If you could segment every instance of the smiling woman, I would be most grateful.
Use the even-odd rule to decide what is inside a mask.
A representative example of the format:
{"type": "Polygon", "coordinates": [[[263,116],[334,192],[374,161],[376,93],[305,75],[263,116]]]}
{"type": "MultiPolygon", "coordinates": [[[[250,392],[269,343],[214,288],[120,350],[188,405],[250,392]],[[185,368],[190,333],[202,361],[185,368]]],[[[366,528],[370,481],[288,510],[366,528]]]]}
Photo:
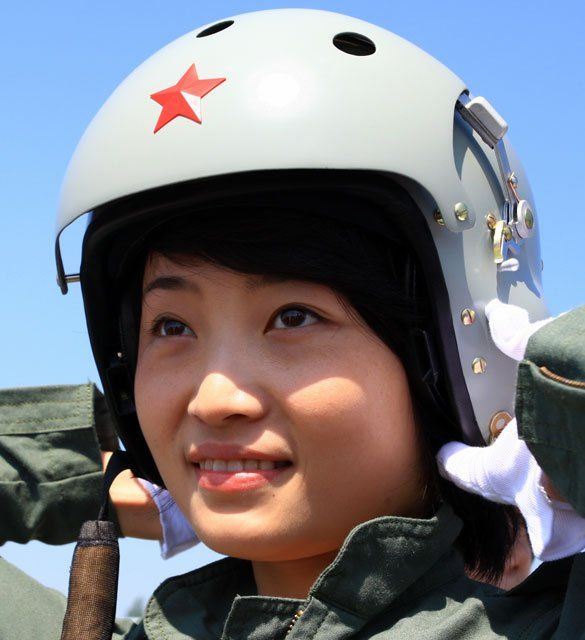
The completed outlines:
{"type": "Polygon", "coordinates": [[[502,570],[515,527],[512,512],[449,487],[439,479],[433,460],[439,445],[454,437],[446,393],[442,409],[425,395],[417,378],[416,350],[410,335],[414,328],[426,328],[431,336],[429,302],[417,265],[398,230],[388,227],[385,239],[364,228],[334,219],[355,209],[368,214],[367,204],[355,198],[331,195],[326,198],[334,218],[311,213],[292,206],[293,194],[273,198],[270,208],[254,203],[183,215],[157,225],[135,245],[133,261],[126,256],[120,279],[131,293],[143,288],[141,301],[133,294],[135,322],[140,322],[136,368],[135,401],[141,429],[163,481],[206,545],[224,554],[252,559],[259,593],[302,598],[356,524],[388,514],[416,517],[432,514],[440,500],[441,483],[466,524],[461,539],[469,569],[495,578],[502,570]],[[270,562],[270,586],[261,578],[270,562]],[[291,578],[291,561],[303,568],[291,578]],[[288,567],[281,577],[275,567],[280,562],[288,567]]]}
{"type": "MultiPolygon", "coordinates": [[[[508,593],[469,579],[464,570],[493,581],[501,574],[516,534],[518,512],[498,502],[515,503],[509,487],[516,467],[497,456],[509,441],[538,479],[522,495],[552,504],[540,483],[544,473],[510,426],[484,459],[495,459],[501,491],[490,491],[490,469],[484,469],[491,503],[439,477],[436,455],[452,439],[483,446],[514,410],[516,362],[503,356],[488,333],[484,303],[495,298],[525,307],[535,319],[546,315],[540,280],[539,225],[527,179],[505,136],[508,125],[484,97],[472,98],[461,80],[435,60],[393,34],[350,17],[318,11],[285,10],[239,16],[188,34],[146,61],[117,89],[85,133],[65,178],[58,225],[57,261],[61,290],[80,280],[93,353],[125,453],[124,459],[137,476],[167,488],[201,541],[230,558],[164,582],[149,602],[142,622],[117,621],[98,604],[115,599],[115,582],[100,572],[100,559],[74,571],[63,639],[125,637],[129,640],[237,638],[271,640],[512,638],[583,638],[583,556],[546,564],[524,584],[508,593]],[[59,254],[59,233],[78,217],[90,211],[79,276],[65,273],[59,254]]],[[[569,489],[561,509],[578,528],[585,509],[580,491],[584,459],[576,410],[561,413],[552,399],[538,409],[552,419],[562,455],[539,450],[552,486],[569,489]]],[[[95,439],[69,436],[49,405],[38,447],[48,450],[44,436],[57,440],[58,469],[70,472],[58,489],[58,502],[67,504],[67,487],[87,483],[95,439]]],[[[30,636],[37,639],[46,619],[60,626],[65,608],[0,561],[15,593],[31,593],[46,609],[30,636]]],[[[77,550],[80,556],[113,555],[114,527],[102,519],[84,526],[77,550]],[[99,550],[87,533],[106,534],[99,550]]],[[[6,637],[23,637],[10,605],[0,617],[6,637]]],[[[564,379],[576,407],[581,396],[578,365],[564,379]]],[[[46,500],[32,483],[40,502],[27,508],[38,515],[46,500]]],[[[530,423],[528,436],[541,445],[541,433],[530,423]]],[[[466,459],[471,446],[450,442],[466,459]]],[[[37,431],[36,405],[26,415],[37,431]]],[[[22,438],[20,417],[9,426],[22,438]]]]}
{"type": "MultiPolygon", "coordinates": [[[[263,593],[302,598],[353,527],[363,521],[389,513],[415,516],[424,514],[424,476],[406,376],[398,358],[363,325],[332,290],[322,285],[293,280],[262,284],[260,279],[213,265],[183,256],[180,265],[156,254],[149,259],[145,273],[146,293],[143,304],[135,389],[137,412],[145,438],[168,488],[205,543],[224,554],[265,562],[305,560],[306,575],[295,584],[281,580],[263,593]],[[160,281],[174,281],[172,288],[149,288],[160,281]],[[171,336],[164,328],[173,327],[171,336]]],[[[303,263],[307,249],[293,241],[291,249],[299,248],[295,259],[303,263]]]]}

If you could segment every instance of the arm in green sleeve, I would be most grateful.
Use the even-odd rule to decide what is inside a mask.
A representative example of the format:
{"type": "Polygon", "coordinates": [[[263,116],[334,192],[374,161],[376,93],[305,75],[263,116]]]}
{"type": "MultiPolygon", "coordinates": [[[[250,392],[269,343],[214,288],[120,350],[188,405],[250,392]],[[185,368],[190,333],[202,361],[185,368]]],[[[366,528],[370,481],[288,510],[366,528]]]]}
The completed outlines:
{"type": "MultiPolygon", "coordinates": [[[[0,639],[5,640],[59,640],[66,607],[66,599],[61,593],[42,585],[0,557],[0,639]]],[[[139,626],[127,619],[119,619],[115,625],[113,639],[130,638],[144,639],[139,626]]]]}
{"type": "MultiPolygon", "coordinates": [[[[34,538],[50,544],[68,543],[76,539],[81,523],[97,516],[101,500],[102,468],[99,446],[94,427],[95,401],[96,396],[94,384],[76,386],[57,386],[6,390],[0,391],[0,543],[7,541],[26,542],[34,538]]],[[[62,594],[42,585],[0,557],[0,639],[5,640],[59,640],[67,600],[62,594]]],[[[143,640],[142,626],[120,618],[115,625],[113,639],[143,640]]]]}
{"type": "Polygon", "coordinates": [[[102,471],[100,453],[94,427],[93,406],[94,384],[75,386],[58,386],[0,390],[0,542],[13,541],[22,543],[35,539],[51,544],[63,544],[75,540],[82,522],[96,517],[100,506],[102,471]]]}
{"type": "Polygon", "coordinates": [[[557,489],[571,504],[580,515],[585,517],[585,305],[558,318],[536,332],[529,340],[524,361],[519,365],[516,405],[516,414],[520,437],[524,439],[541,467],[557,489]]]}

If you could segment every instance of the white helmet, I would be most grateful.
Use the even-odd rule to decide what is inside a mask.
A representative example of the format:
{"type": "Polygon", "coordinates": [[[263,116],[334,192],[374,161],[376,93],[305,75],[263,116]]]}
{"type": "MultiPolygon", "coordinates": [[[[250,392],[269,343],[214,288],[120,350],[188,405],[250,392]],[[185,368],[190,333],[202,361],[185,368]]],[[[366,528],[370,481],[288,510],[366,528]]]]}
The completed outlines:
{"type": "MultiPolygon", "coordinates": [[[[517,365],[497,351],[490,338],[482,307],[492,298],[524,306],[535,320],[547,315],[542,296],[538,227],[530,186],[514,153],[503,139],[507,125],[484,98],[471,99],[464,82],[432,57],[396,35],[359,19],[324,11],[291,9],[244,14],[188,33],[153,55],[124,80],[104,105],[84,133],[65,175],[57,226],[58,279],[63,292],[77,276],[64,274],[58,240],[64,228],[83,213],[108,210],[116,222],[86,238],[81,276],[93,349],[106,390],[131,386],[112,361],[120,347],[102,325],[109,320],[90,299],[103,296],[108,281],[103,266],[95,262],[95,251],[105,251],[110,237],[130,221],[150,215],[157,202],[189,195],[209,199],[279,184],[271,178],[292,176],[295,185],[307,175],[330,184],[355,180],[362,192],[382,193],[389,180],[407,190],[420,211],[420,218],[399,222],[407,230],[433,292],[446,369],[464,439],[474,443],[489,439],[491,427],[512,413],[517,365]]],[[[133,413],[130,402],[124,410],[124,392],[117,391],[118,413],[133,413]]]]}

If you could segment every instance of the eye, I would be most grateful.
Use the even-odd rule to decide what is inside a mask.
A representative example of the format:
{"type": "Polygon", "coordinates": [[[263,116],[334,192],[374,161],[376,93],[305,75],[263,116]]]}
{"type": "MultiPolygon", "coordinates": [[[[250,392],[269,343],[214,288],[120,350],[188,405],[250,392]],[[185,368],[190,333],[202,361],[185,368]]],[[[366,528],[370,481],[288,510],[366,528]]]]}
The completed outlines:
{"type": "Polygon", "coordinates": [[[162,318],[156,321],[151,331],[156,335],[163,337],[186,336],[195,336],[194,332],[184,323],[178,320],[169,318],[162,318]]]}
{"type": "Polygon", "coordinates": [[[317,314],[302,307],[289,307],[278,312],[273,321],[272,326],[276,329],[285,329],[303,327],[314,324],[320,320],[320,318],[317,314]]]}

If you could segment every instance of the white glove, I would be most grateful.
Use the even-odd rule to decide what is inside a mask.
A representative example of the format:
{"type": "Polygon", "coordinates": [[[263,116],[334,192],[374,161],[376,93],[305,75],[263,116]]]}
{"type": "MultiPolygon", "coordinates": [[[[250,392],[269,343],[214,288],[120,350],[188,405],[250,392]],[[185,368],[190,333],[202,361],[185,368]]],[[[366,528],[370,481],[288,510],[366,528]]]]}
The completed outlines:
{"type": "Polygon", "coordinates": [[[146,480],[138,479],[143,487],[149,492],[159,511],[159,517],[164,538],[159,542],[162,559],[168,559],[196,545],[199,541],[192,527],[178,507],[168,491],[146,480]]]}
{"type": "MultiPolygon", "coordinates": [[[[542,485],[543,473],[525,443],[518,438],[516,421],[512,420],[501,433],[496,441],[488,447],[472,447],[459,442],[451,442],[443,446],[437,455],[437,459],[441,475],[463,489],[480,495],[493,501],[517,506],[525,519],[528,534],[534,554],[543,561],[559,559],[585,550],[585,519],[578,515],[569,503],[549,499],[542,485]]],[[[497,347],[508,356],[517,360],[522,360],[528,341],[532,334],[553,318],[530,324],[526,310],[513,305],[508,305],[494,299],[486,307],[491,335],[497,347]]]]}
{"type": "Polygon", "coordinates": [[[528,312],[523,308],[514,305],[502,303],[499,299],[494,299],[485,306],[485,313],[488,320],[492,340],[501,352],[518,362],[523,360],[529,338],[539,329],[552,321],[553,317],[530,323],[528,312]]]}

